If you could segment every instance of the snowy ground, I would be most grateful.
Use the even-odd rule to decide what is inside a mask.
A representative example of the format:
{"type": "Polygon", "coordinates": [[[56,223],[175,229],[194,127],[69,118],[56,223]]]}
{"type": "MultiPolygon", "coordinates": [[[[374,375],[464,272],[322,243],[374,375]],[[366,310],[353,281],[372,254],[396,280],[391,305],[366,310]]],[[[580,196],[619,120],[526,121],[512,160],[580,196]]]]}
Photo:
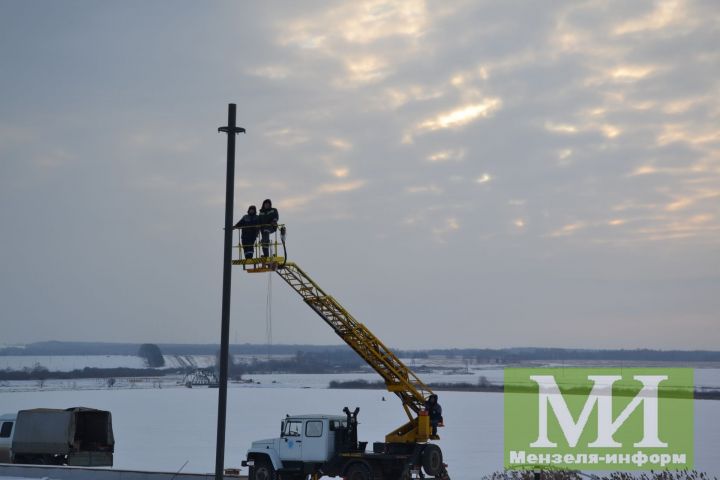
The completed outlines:
{"type": "MultiPolygon", "coordinates": [[[[275,388],[279,387],[298,388],[327,388],[331,381],[345,381],[361,379],[370,382],[376,382],[382,380],[376,373],[346,373],[342,374],[252,374],[243,376],[244,381],[252,381],[252,387],[259,388],[275,388]]],[[[0,392],[24,392],[40,390],[47,391],[70,390],[95,390],[107,388],[107,379],[66,379],[65,380],[25,381],[0,381],[0,392]]],[[[183,375],[169,375],[161,377],[141,377],[119,378],[115,379],[114,389],[171,388],[182,384],[183,375]]],[[[423,381],[428,382],[458,383],[463,382],[476,383],[481,375],[448,375],[441,373],[422,374],[423,381]]],[[[488,377],[491,381],[502,382],[502,371],[498,371],[488,377]]]]}
{"type": "MultiPolygon", "coordinates": [[[[175,471],[187,460],[186,472],[206,473],[213,471],[217,398],[217,389],[179,387],[182,376],[168,376],[157,378],[118,378],[112,389],[108,389],[106,379],[57,380],[16,382],[0,381],[0,414],[26,408],[87,406],[112,410],[117,444],[115,463],[117,468],[175,471]]],[[[373,373],[321,374],[275,374],[247,375],[253,384],[231,384],[229,392],[227,465],[238,467],[251,440],[277,436],[280,420],[288,413],[340,413],[344,406],[361,406],[361,439],[371,442],[382,440],[387,431],[403,422],[404,415],[398,400],[383,390],[327,390],[328,382],[361,379],[378,382],[379,376],[373,373]]],[[[502,468],[502,394],[487,393],[441,392],[441,398],[448,427],[442,431],[442,444],[453,480],[472,480],[502,468]]],[[[18,370],[41,365],[51,370],[66,371],[88,367],[144,367],[143,360],[134,356],[0,356],[0,369],[18,370]]],[[[695,414],[696,428],[696,468],[713,473],[720,473],[720,401],[697,401],[695,414]]],[[[461,359],[402,359],[414,368],[424,365],[435,369],[434,373],[424,373],[419,376],[427,383],[477,383],[482,378],[496,384],[502,384],[503,372],[501,365],[466,365],[461,359]]],[[[167,367],[207,367],[213,365],[215,357],[206,355],[165,356],[167,367]]],[[[720,388],[720,368],[695,368],[695,387],[720,388]]],[[[249,362],[250,356],[236,356],[236,360],[249,362]]]]}
{"type": "MultiPolygon", "coordinates": [[[[186,472],[212,472],[214,464],[214,455],[217,390],[204,388],[178,388],[99,389],[95,390],[6,392],[0,393],[0,410],[11,412],[26,408],[43,407],[63,408],[80,405],[112,410],[116,442],[115,467],[125,469],[176,470],[187,460],[186,472]]],[[[371,442],[381,440],[387,431],[403,422],[404,415],[398,400],[384,391],[336,390],[291,387],[292,383],[305,386],[327,384],[327,375],[315,380],[282,378],[282,384],[232,385],[229,391],[226,466],[238,466],[251,440],[279,435],[280,421],[287,413],[339,413],[344,406],[360,406],[360,438],[371,442]]],[[[442,444],[453,480],[476,480],[479,476],[502,468],[502,394],[443,392],[441,396],[447,427],[441,431],[442,444]]],[[[696,468],[714,473],[720,472],[720,401],[696,401],[696,468]]]]}

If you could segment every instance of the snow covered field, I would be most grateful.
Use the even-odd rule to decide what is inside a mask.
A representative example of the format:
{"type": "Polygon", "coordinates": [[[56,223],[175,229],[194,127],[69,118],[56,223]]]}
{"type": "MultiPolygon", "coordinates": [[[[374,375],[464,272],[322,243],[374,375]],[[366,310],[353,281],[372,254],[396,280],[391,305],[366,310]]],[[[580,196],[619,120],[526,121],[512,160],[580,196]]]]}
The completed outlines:
{"type": "MultiPolygon", "coordinates": [[[[187,460],[186,472],[212,472],[214,467],[214,455],[217,390],[204,388],[147,388],[139,389],[9,392],[0,393],[0,410],[10,412],[25,408],[44,407],[63,408],[80,405],[112,410],[116,442],[115,464],[117,468],[175,471],[187,460]]],[[[290,387],[294,383],[305,386],[327,384],[328,380],[325,375],[313,382],[306,378],[284,379],[285,388],[261,388],[265,386],[281,387],[270,381],[261,385],[232,385],[229,391],[226,466],[239,466],[245,451],[252,440],[279,435],[280,420],[288,413],[339,413],[344,406],[360,406],[360,438],[371,442],[381,440],[388,431],[403,422],[404,414],[398,400],[384,391],[352,390],[334,390],[290,387]]],[[[443,392],[441,396],[447,427],[441,431],[442,444],[453,480],[477,480],[479,476],[502,468],[502,394],[443,392]]],[[[696,433],[696,468],[713,473],[720,473],[720,401],[697,401],[695,413],[696,433]]]]}
{"type": "MultiPolygon", "coordinates": [[[[63,380],[0,382],[0,413],[38,407],[64,408],[81,405],[110,410],[113,414],[117,446],[115,464],[116,468],[175,471],[188,460],[184,472],[213,472],[217,399],[217,389],[178,387],[182,375],[155,378],[118,378],[113,388],[108,390],[106,379],[63,380]]],[[[344,374],[250,374],[253,384],[230,384],[226,465],[238,467],[251,440],[278,435],[280,420],[288,413],[340,413],[344,406],[360,406],[361,438],[370,442],[382,440],[386,432],[403,422],[404,415],[398,399],[382,390],[328,390],[327,386],[331,380],[343,381],[361,379],[378,382],[379,376],[373,373],[348,373],[344,374]]],[[[441,392],[447,428],[442,431],[442,444],[453,480],[473,480],[502,468],[502,395],[493,393],[441,392]]],[[[144,368],[144,361],[135,356],[0,356],[0,369],[19,370],[41,365],[51,370],[66,371],[88,367],[108,368],[119,367],[144,368]]],[[[720,473],[720,401],[697,401],[695,414],[696,430],[696,469],[720,473]]],[[[477,383],[483,377],[492,383],[502,384],[504,371],[499,365],[469,365],[466,371],[463,363],[440,359],[405,360],[408,365],[435,367],[435,372],[419,374],[426,383],[477,383]],[[448,367],[458,369],[447,373],[448,367]]],[[[165,355],[166,367],[208,367],[214,364],[214,355],[165,355]]],[[[695,387],[720,388],[720,368],[695,368],[695,387]]],[[[250,356],[236,356],[236,360],[249,362],[250,356]]]]}

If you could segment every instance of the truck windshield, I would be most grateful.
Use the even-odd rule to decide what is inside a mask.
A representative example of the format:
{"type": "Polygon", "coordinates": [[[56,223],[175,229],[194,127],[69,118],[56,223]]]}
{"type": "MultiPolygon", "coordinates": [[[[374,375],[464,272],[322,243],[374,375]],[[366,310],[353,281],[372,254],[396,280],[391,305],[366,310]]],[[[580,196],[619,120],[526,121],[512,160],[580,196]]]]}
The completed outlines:
{"type": "Polygon", "coordinates": [[[285,428],[283,434],[284,437],[288,437],[301,436],[302,428],[302,421],[289,420],[285,422],[285,428]]]}

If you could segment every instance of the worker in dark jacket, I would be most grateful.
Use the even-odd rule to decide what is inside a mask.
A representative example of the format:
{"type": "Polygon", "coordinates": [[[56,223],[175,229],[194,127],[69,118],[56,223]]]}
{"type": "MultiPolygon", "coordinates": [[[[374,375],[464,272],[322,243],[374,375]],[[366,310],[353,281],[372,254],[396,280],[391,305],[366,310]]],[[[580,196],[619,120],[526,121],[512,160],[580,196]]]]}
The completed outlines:
{"type": "Polygon", "coordinates": [[[254,245],[257,238],[258,237],[260,221],[255,205],[250,205],[247,212],[233,228],[241,230],[241,244],[243,248],[244,256],[247,259],[253,258],[254,245]]]}
{"type": "Polygon", "coordinates": [[[259,220],[261,236],[261,243],[264,257],[270,257],[270,234],[277,230],[277,223],[279,219],[279,215],[278,210],[272,207],[272,203],[270,199],[265,199],[262,204],[259,215],[259,220]]]}
{"type": "Polygon", "coordinates": [[[437,431],[438,425],[443,425],[442,408],[438,402],[438,395],[433,394],[428,397],[425,407],[428,413],[430,422],[432,428],[431,437],[437,437],[437,431]]]}

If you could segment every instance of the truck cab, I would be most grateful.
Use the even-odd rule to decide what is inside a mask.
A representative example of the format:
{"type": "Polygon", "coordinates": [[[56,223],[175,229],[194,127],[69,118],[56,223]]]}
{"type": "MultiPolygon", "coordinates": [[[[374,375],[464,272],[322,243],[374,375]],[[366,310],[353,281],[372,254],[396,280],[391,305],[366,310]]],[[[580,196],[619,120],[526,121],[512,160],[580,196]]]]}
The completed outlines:
{"type": "Polygon", "coordinates": [[[255,478],[259,480],[272,479],[272,475],[265,474],[272,466],[272,471],[296,472],[299,478],[304,478],[307,470],[332,460],[338,452],[342,451],[347,441],[347,417],[338,415],[308,414],[288,416],[281,422],[280,436],[276,438],[254,441],[247,453],[248,462],[243,462],[243,466],[250,466],[255,478]]]}

